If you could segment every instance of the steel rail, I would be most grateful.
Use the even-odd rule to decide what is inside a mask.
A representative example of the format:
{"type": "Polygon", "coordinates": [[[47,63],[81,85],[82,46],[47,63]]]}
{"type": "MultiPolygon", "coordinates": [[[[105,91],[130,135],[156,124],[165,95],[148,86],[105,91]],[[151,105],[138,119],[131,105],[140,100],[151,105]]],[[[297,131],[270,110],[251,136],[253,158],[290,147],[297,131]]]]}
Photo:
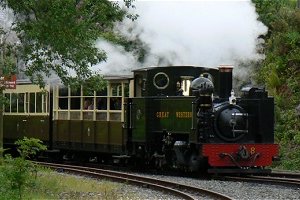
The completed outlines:
{"type": "Polygon", "coordinates": [[[300,175],[299,171],[298,173],[293,172],[281,171],[272,171],[272,173],[267,175],[268,176],[275,177],[286,178],[299,179],[300,181],[300,175]]]}
{"type": "Polygon", "coordinates": [[[300,179],[291,178],[281,177],[275,177],[271,176],[273,177],[267,176],[249,176],[249,178],[254,179],[261,180],[272,183],[277,183],[297,186],[299,187],[300,185],[300,179]]]}
{"type": "Polygon", "coordinates": [[[275,177],[265,176],[258,176],[251,175],[242,177],[238,176],[224,176],[219,178],[231,181],[244,181],[249,182],[266,183],[276,185],[286,185],[295,187],[299,187],[300,185],[300,179],[290,178],[275,177]]]}

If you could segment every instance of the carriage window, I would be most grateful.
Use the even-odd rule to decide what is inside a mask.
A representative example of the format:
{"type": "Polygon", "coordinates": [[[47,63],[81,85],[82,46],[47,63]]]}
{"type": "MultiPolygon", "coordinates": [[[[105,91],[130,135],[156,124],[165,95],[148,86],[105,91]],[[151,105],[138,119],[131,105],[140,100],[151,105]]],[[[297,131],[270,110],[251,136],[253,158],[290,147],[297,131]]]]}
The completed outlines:
{"type": "Polygon", "coordinates": [[[113,110],[121,110],[122,106],[121,104],[122,100],[121,97],[112,97],[114,98],[110,98],[110,109],[113,110]]]}
{"type": "Polygon", "coordinates": [[[36,102],[35,93],[30,93],[29,98],[29,111],[30,113],[34,113],[35,111],[35,104],[36,102]]]}
{"type": "Polygon", "coordinates": [[[47,92],[44,96],[43,94],[44,101],[43,102],[43,112],[48,112],[47,106],[48,94],[47,92]]]}
{"type": "MultiPolygon", "coordinates": [[[[10,103],[8,103],[9,104],[5,104],[5,112],[10,112],[10,103]]],[[[7,93],[5,95],[6,100],[7,98],[9,102],[10,102],[10,95],[11,94],[7,93]]]]}
{"type": "Polygon", "coordinates": [[[102,89],[104,90],[96,91],[96,96],[107,96],[107,88],[102,89]]]}
{"type": "Polygon", "coordinates": [[[79,110],[80,108],[80,103],[81,99],[80,97],[81,95],[80,88],[76,88],[78,89],[71,89],[71,96],[70,100],[71,102],[71,106],[70,104],[71,108],[69,109],[74,110],[79,110]]]}
{"type": "Polygon", "coordinates": [[[42,93],[36,93],[36,111],[37,113],[41,113],[42,111],[43,97],[42,93]]]}
{"type": "Polygon", "coordinates": [[[68,109],[68,99],[66,98],[59,98],[59,109],[68,109]]]}
{"type": "Polygon", "coordinates": [[[59,91],[59,96],[68,96],[68,88],[60,88],[59,91]]]}
{"type": "Polygon", "coordinates": [[[97,105],[96,109],[101,110],[107,110],[107,98],[105,97],[97,97],[96,100],[97,104],[96,107],[97,105]]]}
{"type": "Polygon", "coordinates": [[[120,84],[113,83],[115,84],[111,84],[111,88],[112,94],[111,92],[112,96],[122,96],[122,85],[120,84]]]}
{"type": "Polygon", "coordinates": [[[68,109],[68,88],[60,88],[59,90],[59,94],[58,105],[60,109],[68,109]]]}
{"type": "Polygon", "coordinates": [[[11,96],[11,102],[10,100],[11,108],[11,112],[17,112],[17,107],[18,95],[16,93],[12,93],[11,96]]]}
{"type": "Polygon", "coordinates": [[[6,93],[5,96],[8,99],[9,103],[10,104],[6,104],[5,107],[4,111],[8,113],[11,112],[17,113],[15,112],[23,113],[25,112],[24,107],[24,93],[6,93]]]}
{"type": "Polygon", "coordinates": [[[20,113],[24,113],[25,112],[24,107],[24,97],[25,97],[24,93],[19,93],[18,96],[18,112],[20,113]]]}
{"type": "Polygon", "coordinates": [[[66,88],[59,88],[59,92],[53,94],[58,94],[57,99],[59,101],[55,101],[56,107],[58,102],[58,107],[53,109],[54,113],[54,118],[57,119],[82,120],[94,120],[105,121],[109,120],[118,121],[123,120],[122,118],[123,116],[121,111],[122,109],[122,94],[125,94],[125,96],[129,96],[129,83],[117,82],[113,79],[114,83],[108,83],[107,87],[101,90],[97,91],[88,91],[88,89],[82,86],[80,89],[66,88]]]}
{"type": "Polygon", "coordinates": [[[85,99],[84,97],[83,108],[85,110],[94,110],[94,98],[92,97],[86,97],[85,99]]]}
{"type": "Polygon", "coordinates": [[[76,97],[77,95],[77,97],[80,96],[81,96],[80,87],[79,89],[77,88],[75,89],[70,89],[71,91],[71,96],[72,96],[76,97]]]}
{"type": "Polygon", "coordinates": [[[15,113],[19,112],[24,113],[24,93],[19,93],[21,94],[15,93],[6,93],[5,95],[5,99],[6,97],[8,101],[8,104],[5,104],[5,108],[4,111],[8,113],[11,112],[15,113]]]}
{"type": "Polygon", "coordinates": [[[71,100],[71,108],[69,109],[74,110],[79,110],[80,108],[80,97],[73,97],[69,100],[71,100]]]}

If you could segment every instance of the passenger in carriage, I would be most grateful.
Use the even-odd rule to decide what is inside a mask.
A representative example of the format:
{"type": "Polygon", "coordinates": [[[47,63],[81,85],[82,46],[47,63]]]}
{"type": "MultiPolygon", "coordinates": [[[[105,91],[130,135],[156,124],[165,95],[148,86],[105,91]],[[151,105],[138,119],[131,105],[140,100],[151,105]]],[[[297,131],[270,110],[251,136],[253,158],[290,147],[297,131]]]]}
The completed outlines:
{"type": "Polygon", "coordinates": [[[83,109],[86,110],[88,110],[92,103],[91,99],[87,98],[85,98],[83,109]]]}
{"type": "Polygon", "coordinates": [[[88,110],[94,110],[94,104],[92,100],[91,103],[88,107],[88,110]]]}

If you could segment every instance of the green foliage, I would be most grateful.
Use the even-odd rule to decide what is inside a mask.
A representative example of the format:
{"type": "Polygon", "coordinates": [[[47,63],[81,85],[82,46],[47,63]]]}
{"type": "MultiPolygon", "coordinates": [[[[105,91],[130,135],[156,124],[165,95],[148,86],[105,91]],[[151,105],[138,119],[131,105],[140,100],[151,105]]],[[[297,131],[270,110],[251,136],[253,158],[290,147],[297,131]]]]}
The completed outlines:
{"type": "Polygon", "coordinates": [[[18,152],[20,153],[21,157],[25,159],[31,157],[29,156],[34,156],[40,151],[46,150],[48,148],[44,145],[43,145],[41,140],[34,138],[29,138],[25,137],[21,140],[19,140],[14,143],[17,145],[18,145],[18,152]]]}
{"type": "Polygon", "coordinates": [[[276,106],[275,110],[276,120],[275,132],[276,140],[281,146],[281,154],[282,160],[281,165],[290,169],[300,169],[300,145],[299,141],[300,135],[300,118],[296,114],[295,109],[300,103],[300,18],[300,9],[296,8],[296,1],[276,0],[253,0],[260,19],[269,29],[268,34],[262,37],[265,39],[265,45],[263,46],[265,54],[265,59],[261,64],[261,68],[259,69],[257,78],[260,83],[265,83],[268,89],[275,98],[276,106]]]}
{"type": "MultiPolygon", "coordinates": [[[[0,5],[10,7],[14,12],[16,18],[14,32],[15,30],[21,43],[19,50],[20,58],[24,61],[26,66],[25,73],[33,82],[38,84],[43,87],[45,83],[43,81],[45,76],[49,76],[54,72],[59,76],[65,85],[81,84],[92,76],[90,68],[93,65],[106,60],[106,53],[96,48],[95,45],[96,40],[101,37],[106,33],[114,34],[113,28],[116,22],[120,22],[126,17],[133,20],[138,16],[129,14],[127,10],[121,8],[117,2],[105,0],[91,1],[93,0],[55,0],[47,1],[25,0],[6,0],[0,2],[0,5]]],[[[125,0],[125,5],[129,8],[133,8],[132,0],[125,0]]]]}
{"type": "Polygon", "coordinates": [[[27,188],[31,188],[34,184],[37,177],[37,170],[36,165],[25,159],[33,155],[36,155],[38,151],[46,150],[46,146],[42,144],[42,143],[39,139],[31,138],[29,139],[25,137],[23,138],[25,139],[16,141],[15,144],[19,145],[18,150],[21,156],[22,157],[13,158],[8,154],[3,161],[4,165],[1,165],[0,175],[0,179],[2,184],[0,191],[1,197],[0,199],[23,199],[24,192],[27,188]]]}
{"type": "Polygon", "coordinates": [[[1,26],[0,28],[0,39],[1,37],[0,46],[0,55],[1,53],[0,60],[0,64],[1,76],[10,76],[11,74],[15,74],[17,69],[16,68],[16,64],[17,58],[16,60],[17,53],[17,49],[16,45],[7,41],[7,39],[9,35],[9,31],[5,31],[1,26]]]}
{"type": "Polygon", "coordinates": [[[285,5],[289,4],[288,1],[284,0],[253,0],[251,1],[255,4],[257,13],[259,14],[259,18],[258,19],[264,23],[264,24],[270,28],[270,24],[276,21],[280,20],[280,17],[277,15],[279,10],[285,5]]]}
{"type": "MultiPolygon", "coordinates": [[[[31,186],[36,177],[36,171],[34,165],[29,161],[28,161],[21,157],[15,158],[10,157],[12,156],[6,156],[5,160],[5,164],[3,167],[2,171],[4,178],[5,182],[6,181],[5,185],[9,186],[8,190],[9,189],[13,190],[11,191],[16,191],[17,197],[18,199],[22,199],[24,189],[31,186]]],[[[14,194],[16,193],[11,193],[14,194]]]]}
{"type": "MultiPolygon", "coordinates": [[[[300,136],[300,127],[299,120],[294,111],[295,110],[289,109],[285,109],[287,110],[283,111],[280,109],[279,109],[275,112],[277,112],[276,119],[277,124],[276,129],[276,137],[277,141],[283,143],[283,144],[288,143],[292,141],[296,144],[297,144],[297,140],[294,139],[300,136]]],[[[298,143],[299,144],[300,146],[300,143],[298,143]]]]}
{"type": "Polygon", "coordinates": [[[299,146],[289,142],[290,143],[285,144],[281,144],[281,150],[280,157],[282,158],[279,166],[277,166],[278,168],[288,170],[299,170],[300,162],[300,158],[299,160],[300,155],[300,151],[299,146]]]}
{"type": "Polygon", "coordinates": [[[9,149],[3,149],[1,146],[0,151],[0,156],[1,154],[0,161],[0,166],[4,163],[4,159],[3,156],[2,156],[5,151],[9,149]]]}
{"type": "Polygon", "coordinates": [[[85,82],[82,85],[84,89],[84,95],[89,95],[93,96],[94,95],[93,92],[96,91],[100,91],[107,87],[107,81],[104,80],[102,76],[98,73],[95,73],[95,75],[91,77],[85,82]],[[96,85],[94,84],[97,83],[96,85]]]}
{"type": "MultiPolygon", "coordinates": [[[[0,46],[0,77],[8,77],[16,73],[16,52],[17,47],[13,44],[9,43],[7,40],[9,33],[6,31],[1,27],[0,28],[0,39],[1,37],[0,46]]],[[[0,105],[1,105],[0,109],[2,109],[2,105],[6,105],[8,102],[8,100],[2,95],[3,91],[5,88],[3,84],[0,84],[0,105]]]]}

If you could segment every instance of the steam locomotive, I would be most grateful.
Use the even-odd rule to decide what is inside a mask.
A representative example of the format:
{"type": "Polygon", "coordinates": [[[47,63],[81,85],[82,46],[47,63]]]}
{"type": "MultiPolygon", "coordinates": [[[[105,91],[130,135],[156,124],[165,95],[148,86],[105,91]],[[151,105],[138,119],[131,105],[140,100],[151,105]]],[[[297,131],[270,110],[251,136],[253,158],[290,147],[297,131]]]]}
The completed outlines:
{"type": "Polygon", "coordinates": [[[210,68],[191,66],[174,66],[141,68],[133,71],[133,75],[125,76],[112,76],[106,75],[107,89],[90,93],[82,86],[76,89],[57,84],[47,86],[47,92],[43,92],[35,85],[19,81],[16,90],[5,90],[5,95],[11,102],[4,108],[4,144],[10,146],[16,140],[24,136],[38,138],[48,145],[48,156],[66,159],[77,159],[98,162],[108,162],[134,164],[159,168],[174,168],[195,171],[203,170],[213,173],[264,173],[269,171],[265,167],[270,166],[272,162],[278,155],[278,145],[274,143],[274,101],[263,88],[253,87],[246,87],[241,90],[241,97],[236,97],[232,87],[232,67],[223,65],[217,68],[210,68]]]}

